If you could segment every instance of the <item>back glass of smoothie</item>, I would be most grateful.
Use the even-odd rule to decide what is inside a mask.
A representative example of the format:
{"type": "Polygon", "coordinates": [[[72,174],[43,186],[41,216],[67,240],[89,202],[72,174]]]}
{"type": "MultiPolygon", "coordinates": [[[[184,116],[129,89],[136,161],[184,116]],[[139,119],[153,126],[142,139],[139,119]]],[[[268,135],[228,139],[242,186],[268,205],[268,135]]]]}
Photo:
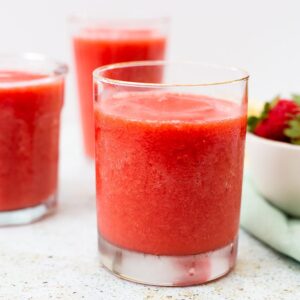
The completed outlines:
{"type": "MultiPolygon", "coordinates": [[[[151,22],[139,21],[117,21],[89,24],[89,22],[74,22],[77,26],[73,36],[73,45],[79,95],[84,142],[86,154],[93,159],[94,156],[94,130],[93,105],[92,72],[98,67],[109,64],[121,62],[147,60],[159,60],[164,59],[165,55],[167,38],[166,35],[166,20],[162,20],[158,19],[151,22]]],[[[159,72],[155,74],[144,74],[145,81],[155,81],[160,74],[159,72]]]]}
{"type": "MultiPolygon", "coordinates": [[[[103,264],[114,272],[135,281],[161,285],[188,285],[206,282],[225,274],[233,267],[236,253],[242,183],[244,149],[246,125],[247,78],[226,82],[195,85],[179,85],[176,80],[170,84],[150,83],[145,85],[140,76],[141,66],[123,64],[109,70],[95,72],[96,175],[99,245],[103,264]],[[124,82],[114,81],[126,78],[124,82]]],[[[177,74],[168,74],[167,66],[162,65],[154,67],[165,68],[164,76],[168,79],[185,77],[186,65],[174,69],[177,74]]],[[[197,76],[197,68],[192,68],[186,75],[197,76]]],[[[213,68],[211,79],[215,73],[223,72],[213,68]]],[[[150,65],[143,67],[149,70],[150,65]]]]}

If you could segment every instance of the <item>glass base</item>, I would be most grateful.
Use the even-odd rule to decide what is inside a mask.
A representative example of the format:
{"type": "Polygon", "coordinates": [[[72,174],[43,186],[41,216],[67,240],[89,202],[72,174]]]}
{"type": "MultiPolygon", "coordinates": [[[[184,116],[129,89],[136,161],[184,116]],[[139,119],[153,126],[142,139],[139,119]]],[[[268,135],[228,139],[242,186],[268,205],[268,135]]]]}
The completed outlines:
{"type": "Polygon", "coordinates": [[[160,286],[188,286],[202,284],[219,278],[231,271],[235,264],[237,253],[237,239],[224,247],[206,253],[202,253],[194,255],[180,256],[160,256],[136,252],[123,249],[113,245],[99,236],[99,248],[102,264],[110,271],[117,276],[124,279],[138,283],[160,286]]]}
{"type": "Polygon", "coordinates": [[[57,201],[56,200],[56,194],[49,197],[39,205],[22,209],[9,211],[0,211],[0,226],[6,226],[23,225],[32,223],[41,219],[55,211],[57,201]]]}

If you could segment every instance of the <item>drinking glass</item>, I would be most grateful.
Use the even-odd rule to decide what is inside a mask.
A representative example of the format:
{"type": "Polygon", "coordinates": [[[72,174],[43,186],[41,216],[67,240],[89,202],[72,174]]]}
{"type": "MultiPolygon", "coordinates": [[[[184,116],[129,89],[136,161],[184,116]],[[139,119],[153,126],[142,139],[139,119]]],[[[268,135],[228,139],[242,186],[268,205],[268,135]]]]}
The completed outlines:
{"type": "Polygon", "coordinates": [[[95,19],[87,17],[71,17],[72,37],[72,41],[76,71],[80,105],[85,152],[88,157],[94,158],[94,131],[93,108],[92,79],[92,74],[93,70],[104,65],[128,61],[147,60],[157,60],[164,59],[166,50],[168,26],[169,22],[168,18],[142,19],[133,19],[115,20],[95,19]]]}
{"type": "Polygon", "coordinates": [[[67,71],[66,65],[55,61],[39,54],[28,53],[20,55],[0,55],[0,62],[0,226],[25,224],[38,220],[54,211],[56,203],[59,136],[60,114],[64,97],[64,82],[67,71]]]}
{"type": "Polygon", "coordinates": [[[236,68],[199,63],[181,62],[145,61],[115,64],[96,69],[94,73],[94,105],[95,121],[97,206],[99,241],[99,249],[103,265],[117,276],[140,283],[163,286],[184,286],[205,283],[227,274],[234,266],[236,260],[241,197],[246,123],[248,74],[236,68]]]}

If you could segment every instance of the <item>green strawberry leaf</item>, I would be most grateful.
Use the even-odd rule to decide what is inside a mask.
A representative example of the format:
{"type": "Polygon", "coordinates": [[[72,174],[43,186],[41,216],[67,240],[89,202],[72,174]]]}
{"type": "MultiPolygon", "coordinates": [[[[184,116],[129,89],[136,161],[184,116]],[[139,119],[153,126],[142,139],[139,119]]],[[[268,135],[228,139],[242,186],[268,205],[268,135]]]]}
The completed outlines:
{"type": "Polygon", "coordinates": [[[289,127],[284,130],[284,134],[291,139],[291,143],[293,144],[300,145],[300,114],[293,119],[288,122],[289,127]]]}
{"type": "Polygon", "coordinates": [[[249,132],[253,132],[255,129],[260,120],[258,117],[254,116],[250,116],[249,118],[248,116],[247,126],[248,124],[248,130],[249,132]]]}
{"type": "Polygon", "coordinates": [[[294,139],[292,142],[292,144],[296,145],[300,145],[300,139],[294,139]]]}
{"type": "Polygon", "coordinates": [[[260,122],[268,117],[268,114],[270,110],[272,107],[270,102],[266,102],[260,116],[249,116],[247,122],[247,130],[250,132],[254,132],[255,129],[259,122],[260,122]]]}
{"type": "MultiPolygon", "coordinates": [[[[273,106],[274,104],[275,98],[271,101],[273,102],[266,102],[264,106],[263,110],[260,117],[260,120],[266,119],[268,116],[268,114],[270,110],[273,106]]],[[[276,101],[278,101],[277,99],[276,101]]]]}
{"type": "Polygon", "coordinates": [[[300,105],[300,95],[298,94],[292,94],[292,97],[293,101],[299,105],[300,105]]]}

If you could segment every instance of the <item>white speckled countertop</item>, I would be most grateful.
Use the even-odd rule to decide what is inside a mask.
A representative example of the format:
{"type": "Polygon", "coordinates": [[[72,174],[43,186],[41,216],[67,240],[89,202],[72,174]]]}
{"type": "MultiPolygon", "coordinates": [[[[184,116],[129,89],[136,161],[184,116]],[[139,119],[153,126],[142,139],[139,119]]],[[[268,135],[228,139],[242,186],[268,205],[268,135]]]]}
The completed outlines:
{"type": "Polygon", "coordinates": [[[0,300],[23,300],[71,299],[108,300],[112,299],[123,300],[190,300],[207,299],[211,300],[220,299],[268,299],[272,300],[283,299],[300,299],[300,264],[274,252],[242,231],[240,237],[238,262],[234,271],[228,276],[222,279],[206,285],[186,288],[159,288],[145,286],[124,281],[115,277],[104,269],[100,267],[97,252],[96,221],[93,185],[93,164],[84,160],[79,147],[73,147],[79,144],[78,128],[70,117],[64,124],[62,143],[60,192],[60,206],[57,214],[44,220],[29,226],[5,228],[0,228],[0,300]]]}

